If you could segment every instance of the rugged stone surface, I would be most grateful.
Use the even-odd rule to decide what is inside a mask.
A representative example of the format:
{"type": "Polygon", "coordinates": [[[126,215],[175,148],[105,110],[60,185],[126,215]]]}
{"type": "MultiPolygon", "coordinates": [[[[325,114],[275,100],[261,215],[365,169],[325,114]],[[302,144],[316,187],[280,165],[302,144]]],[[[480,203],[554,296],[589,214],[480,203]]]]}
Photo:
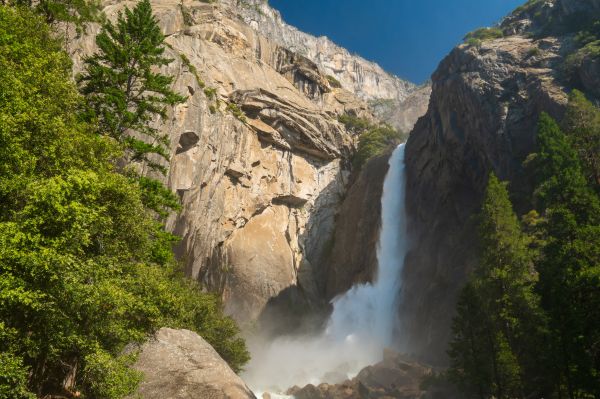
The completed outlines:
{"type": "Polygon", "coordinates": [[[341,83],[342,87],[364,99],[370,99],[381,98],[403,100],[416,89],[415,85],[390,74],[384,71],[379,65],[352,54],[347,50],[337,45],[326,37],[315,37],[285,23],[278,11],[270,7],[266,0],[225,0],[237,6],[244,21],[258,30],[261,34],[284,47],[313,61],[328,75],[333,76],[341,83]]]}
{"type": "MultiPolygon", "coordinates": [[[[493,170],[500,179],[510,181],[510,190],[518,212],[530,209],[525,199],[529,197],[531,186],[522,164],[528,154],[536,149],[535,127],[539,113],[544,111],[559,119],[563,116],[568,90],[560,81],[560,70],[570,49],[571,35],[547,35],[542,38],[527,33],[536,25],[527,16],[531,11],[535,15],[543,15],[544,10],[528,11],[514,14],[501,25],[509,36],[484,42],[479,46],[462,45],[452,51],[433,75],[433,90],[428,112],[417,124],[408,142],[406,151],[407,173],[407,208],[410,234],[415,245],[408,255],[403,278],[403,325],[408,327],[408,347],[432,361],[443,362],[456,298],[468,271],[475,263],[476,240],[473,216],[478,211],[489,172],[493,170]]],[[[598,3],[575,0],[555,0],[536,3],[541,7],[551,7],[554,17],[566,19],[566,10],[578,9],[585,2],[585,10],[598,3]]]]}
{"type": "Polygon", "coordinates": [[[428,108],[431,92],[431,84],[428,83],[419,87],[408,95],[404,100],[384,99],[370,100],[369,104],[377,118],[387,123],[406,134],[410,133],[418,119],[426,113],[428,108]]]}
{"type": "Polygon", "coordinates": [[[383,191],[383,185],[388,169],[389,154],[372,159],[365,164],[347,194],[341,206],[337,219],[335,231],[329,244],[330,253],[326,263],[328,265],[327,276],[321,280],[326,282],[326,297],[330,299],[350,289],[355,282],[363,283],[370,282],[377,269],[377,256],[376,252],[381,222],[381,198],[383,191]]]}
{"type": "MultiPolygon", "coordinates": [[[[170,138],[172,156],[169,173],[165,181],[181,198],[183,210],[169,220],[167,227],[183,238],[176,252],[186,262],[188,275],[199,280],[205,288],[222,295],[227,312],[243,324],[255,321],[270,301],[285,292],[294,292],[294,301],[320,304],[324,296],[317,279],[325,274],[322,263],[334,227],[335,216],[348,187],[350,171],[349,158],[354,150],[355,140],[336,119],[344,112],[372,119],[368,104],[351,92],[333,85],[317,63],[260,33],[261,29],[245,20],[247,2],[225,0],[215,3],[197,1],[153,0],[152,5],[168,44],[166,55],[174,60],[163,71],[175,77],[174,89],[187,97],[187,101],[170,111],[167,119],[155,121],[157,127],[170,138]]],[[[100,27],[89,26],[85,35],[71,40],[69,46],[77,73],[81,70],[83,57],[95,51],[94,37],[100,27]]],[[[125,5],[134,6],[134,2],[106,1],[104,11],[112,19],[125,5]]],[[[390,90],[411,86],[388,77],[390,90]]],[[[343,64],[339,73],[354,66],[343,64]]],[[[369,63],[369,70],[377,67],[369,63]]]]}
{"type": "Polygon", "coordinates": [[[178,330],[163,328],[158,331],[154,337],[142,346],[134,368],[144,374],[144,379],[138,389],[139,396],[144,399],[181,399],[194,398],[217,399],[256,399],[254,395],[245,384],[210,345],[196,333],[186,330],[178,330]]]}
{"type": "MultiPolygon", "coordinates": [[[[287,392],[297,399],[385,399],[391,398],[404,399],[414,399],[430,397],[427,392],[421,389],[421,384],[425,378],[432,374],[432,369],[391,351],[386,351],[383,361],[375,365],[364,368],[356,377],[338,384],[322,384],[318,386],[308,385],[302,388],[296,387],[292,388],[287,392]]],[[[445,396],[445,399],[449,399],[453,396],[445,396]]]]}

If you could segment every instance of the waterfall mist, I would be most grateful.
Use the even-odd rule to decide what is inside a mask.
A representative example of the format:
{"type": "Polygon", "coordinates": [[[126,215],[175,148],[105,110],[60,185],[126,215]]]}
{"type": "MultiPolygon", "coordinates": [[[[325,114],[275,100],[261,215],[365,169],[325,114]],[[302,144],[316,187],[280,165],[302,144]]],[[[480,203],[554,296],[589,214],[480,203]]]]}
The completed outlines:
{"type": "Polygon", "coordinates": [[[382,360],[383,349],[391,345],[397,317],[397,300],[401,285],[400,277],[406,251],[404,143],[393,152],[389,162],[390,166],[384,182],[382,200],[382,223],[377,251],[378,270],[373,284],[360,284],[332,300],[333,311],[325,329],[320,335],[300,337],[281,337],[267,342],[249,341],[252,358],[243,377],[252,389],[263,391],[281,392],[295,385],[318,384],[323,382],[337,383],[355,375],[363,368],[382,360]]]}

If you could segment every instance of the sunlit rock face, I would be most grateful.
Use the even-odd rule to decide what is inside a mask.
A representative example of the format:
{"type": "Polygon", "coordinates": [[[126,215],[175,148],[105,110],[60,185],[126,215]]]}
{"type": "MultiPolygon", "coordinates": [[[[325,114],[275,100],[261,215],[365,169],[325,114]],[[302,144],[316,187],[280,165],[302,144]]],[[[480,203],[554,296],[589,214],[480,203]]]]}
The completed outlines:
{"type": "MultiPolygon", "coordinates": [[[[265,23],[255,24],[247,20],[249,3],[225,0],[213,3],[197,1],[152,0],[152,6],[166,38],[166,56],[174,60],[162,71],[175,77],[173,88],[188,99],[171,109],[166,120],[155,120],[156,126],[170,138],[171,158],[168,176],[161,177],[180,197],[183,205],[180,214],[169,219],[168,228],[183,238],[175,251],[185,263],[188,275],[200,281],[204,288],[222,295],[227,312],[246,325],[259,318],[270,299],[293,294],[293,303],[308,307],[324,302],[327,273],[323,264],[339,208],[350,184],[351,162],[357,140],[338,121],[338,116],[347,113],[370,119],[374,118],[367,103],[356,94],[381,91],[382,96],[401,96],[413,86],[387,75],[389,82],[374,88],[368,85],[369,78],[359,74],[353,78],[365,80],[363,91],[349,84],[350,91],[339,87],[328,77],[323,65],[285,41],[277,41],[265,34],[265,23]]],[[[69,46],[76,72],[81,71],[84,57],[95,51],[94,37],[100,27],[91,25],[82,37],[70,37],[69,46]]],[[[106,1],[104,12],[113,19],[125,5],[132,7],[135,3],[106,1]]],[[[355,70],[355,64],[343,61],[335,67],[342,74],[355,70]]],[[[367,71],[375,71],[379,67],[356,59],[368,66],[367,71]]],[[[274,10],[269,9],[279,25],[284,26],[274,10]]],[[[282,34],[291,36],[293,30],[284,30],[282,34]]]]}
{"type": "Polygon", "coordinates": [[[270,40],[312,61],[327,75],[335,78],[343,88],[360,98],[373,104],[378,118],[407,133],[411,130],[418,118],[425,114],[431,89],[430,83],[419,86],[390,74],[377,65],[335,44],[328,37],[315,37],[285,23],[278,11],[270,7],[266,0],[223,0],[237,7],[241,17],[244,21],[270,40]]]}
{"type": "Polygon", "coordinates": [[[246,385],[219,355],[212,346],[194,332],[186,330],[176,330],[168,328],[161,328],[154,336],[141,346],[133,368],[143,373],[144,377],[136,393],[131,397],[146,399],[176,399],[199,398],[224,399],[257,399],[246,385]]]}
{"type": "MultiPolygon", "coordinates": [[[[572,47],[572,34],[547,34],[540,37],[530,34],[541,29],[537,18],[541,15],[554,15],[554,21],[566,20],[573,10],[600,10],[597,1],[556,0],[539,2],[508,17],[501,25],[506,37],[483,42],[480,46],[460,45],[442,61],[433,78],[433,89],[428,112],[416,125],[407,145],[407,212],[409,216],[409,228],[414,246],[408,257],[404,272],[403,306],[402,313],[409,340],[408,348],[435,361],[443,362],[457,295],[476,259],[476,232],[474,216],[480,207],[489,172],[493,171],[500,179],[510,181],[509,189],[518,212],[528,211],[532,206],[524,200],[531,197],[531,182],[523,165],[525,158],[535,150],[537,117],[542,110],[561,120],[567,101],[568,87],[562,79],[562,66],[572,47]]],[[[579,87],[589,94],[593,90],[585,86],[579,87]]],[[[600,78],[598,74],[591,74],[590,81],[600,78]]]]}

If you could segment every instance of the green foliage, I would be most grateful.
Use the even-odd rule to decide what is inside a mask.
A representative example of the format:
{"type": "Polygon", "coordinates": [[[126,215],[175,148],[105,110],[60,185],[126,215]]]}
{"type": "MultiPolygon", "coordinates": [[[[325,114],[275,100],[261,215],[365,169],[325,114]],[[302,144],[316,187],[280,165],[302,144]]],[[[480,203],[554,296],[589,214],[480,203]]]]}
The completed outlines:
{"type": "Polygon", "coordinates": [[[469,397],[488,398],[538,397],[575,399],[600,397],[600,271],[600,200],[593,171],[598,111],[581,93],[573,92],[564,122],[570,136],[565,135],[558,124],[547,114],[540,114],[537,136],[539,150],[528,158],[527,166],[533,170],[536,187],[532,198],[536,208],[522,218],[528,236],[522,232],[511,210],[507,192],[492,175],[485,197],[479,234],[482,246],[480,264],[461,294],[453,327],[453,338],[449,352],[451,363],[450,376],[469,397]]]}
{"type": "Polygon", "coordinates": [[[209,100],[215,100],[217,97],[217,93],[216,88],[210,87],[206,87],[204,90],[205,95],[206,95],[209,100]]]}
{"type": "Polygon", "coordinates": [[[489,180],[481,213],[479,234],[481,250],[479,265],[474,271],[469,283],[462,291],[453,325],[453,338],[449,352],[451,360],[450,374],[465,393],[471,396],[505,398],[521,397],[522,392],[531,393],[537,390],[540,386],[527,386],[539,371],[536,361],[539,355],[531,346],[539,336],[539,330],[544,324],[538,298],[533,291],[537,276],[533,268],[534,254],[529,246],[529,239],[521,230],[511,204],[505,184],[500,183],[492,173],[489,180]]]}
{"type": "Polygon", "coordinates": [[[540,51],[539,47],[531,47],[527,52],[528,57],[535,57],[540,55],[541,53],[541,49],[540,51]]]}
{"type": "Polygon", "coordinates": [[[164,38],[157,23],[148,0],[141,0],[132,11],[127,7],[124,14],[119,14],[116,24],[106,22],[95,40],[100,51],[85,60],[85,73],[79,77],[82,93],[86,95],[90,108],[99,124],[101,133],[111,137],[121,143],[132,152],[132,159],[148,162],[149,166],[160,170],[159,164],[149,158],[149,154],[155,154],[163,158],[168,159],[166,138],[150,125],[154,117],[166,118],[166,105],[174,105],[185,100],[169,88],[174,78],[156,72],[157,68],[168,65],[172,60],[164,57],[164,38]]]}
{"type": "Polygon", "coordinates": [[[513,14],[525,12],[530,12],[536,5],[541,3],[541,2],[545,0],[528,0],[526,3],[516,8],[513,12],[513,14]]]}
{"type": "Polygon", "coordinates": [[[27,370],[24,366],[21,358],[16,356],[14,353],[0,352],[0,399],[32,399],[36,396],[29,392],[27,388],[28,375],[27,370]]]}
{"type": "Polygon", "coordinates": [[[551,343],[549,347],[552,356],[550,364],[558,395],[571,398],[586,397],[598,397],[600,393],[600,351],[597,346],[600,341],[600,249],[600,198],[588,185],[576,151],[556,123],[545,114],[540,117],[538,133],[539,149],[536,158],[538,169],[537,188],[538,208],[547,220],[542,226],[545,238],[542,256],[537,266],[540,276],[538,288],[542,299],[542,304],[550,319],[551,343]]]}
{"type": "Polygon", "coordinates": [[[474,46],[479,46],[482,42],[496,39],[504,37],[504,34],[501,28],[495,27],[489,28],[480,28],[474,31],[467,34],[464,39],[469,45],[474,46]]]}
{"type": "Polygon", "coordinates": [[[223,316],[219,301],[182,276],[170,249],[175,237],[166,232],[154,216],[176,206],[176,198],[156,181],[117,173],[114,164],[122,155],[121,148],[112,138],[97,134],[97,126],[85,121],[80,112],[83,102],[71,80],[70,62],[42,20],[26,9],[0,7],[0,200],[2,204],[0,211],[0,398],[28,398],[49,395],[73,396],[78,391],[86,397],[121,398],[135,389],[139,376],[127,367],[133,358],[121,355],[126,345],[146,340],[149,335],[162,326],[190,329],[199,333],[238,371],[249,358],[234,321],[223,316]],[[157,197],[167,197],[171,203],[164,202],[157,197]]]}
{"type": "Polygon", "coordinates": [[[569,102],[563,125],[566,133],[568,134],[571,142],[583,163],[585,175],[591,185],[600,191],[600,110],[587,100],[584,94],[574,89],[569,98],[569,102]]]}
{"type": "Polygon", "coordinates": [[[353,165],[356,170],[360,170],[365,163],[374,156],[381,155],[385,150],[406,140],[406,135],[396,130],[392,127],[386,124],[373,125],[371,121],[364,118],[349,114],[343,114],[337,118],[346,128],[351,134],[359,136],[358,147],[353,159],[353,165]]]}
{"type": "Polygon", "coordinates": [[[194,76],[200,88],[202,89],[206,86],[204,82],[200,77],[196,67],[192,64],[188,57],[185,54],[181,53],[179,55],[182,62],[194,76]]]}
{"type": "Polygon", "coordinates": [[[331,87],[336,88],[341,88],[342,86],[339,80],[334,77],[335,76],[327,75],[326,77],[331,87]]]}
{"type": "Polygon", "coordinates": [[[135,360],[135,356],[127,355],[123,355],[115,357],[108,353],[99,351],[91,354],[85,358],[86,370],[86,378],[84,382],[91,397],[100,398],[122,398],[134,393],[138,385],[143,379],[142,373],[136,371],[131,368],[135,360]]]}
{"type": "Polygon", "coordinates": [[[243,111],[239,108],[237,104],[233,103],[228,103],[226,109],[233,114],[236,118],[245,123],[247,119],[246,116],[243,111]]]}
{"type": "Polygon", "coordinates": [[[41,15],[47,23],[66,22],[73,23],[79,30],[83,29],[86,22],[98,22],[102,19],[101,6],[99,0],[42,0],[38,1],[28,0],[3,0],[1,5],[25,6],[29,7],[37,13],[41,15]]]}
{"type": "Polygon", "coordinates": [[[380,155],[387,149],[401,143],[405,137],[404,137],[402,133],[387,125],[380,125],[371,127],[360,135],[358,145],[358,147],[353,159],[353,165],[358,170],[370,159],[375,156],[380,155]]]}
{"type": "Polygon", "coordinates": [[[338,117],[339,122],[341,122],[345,126],[347,130],[353,134],[360,134],[373,126],[370,121],[364,118],[361,118],[357,116],[349,114],[343,114],[338,117]]]}

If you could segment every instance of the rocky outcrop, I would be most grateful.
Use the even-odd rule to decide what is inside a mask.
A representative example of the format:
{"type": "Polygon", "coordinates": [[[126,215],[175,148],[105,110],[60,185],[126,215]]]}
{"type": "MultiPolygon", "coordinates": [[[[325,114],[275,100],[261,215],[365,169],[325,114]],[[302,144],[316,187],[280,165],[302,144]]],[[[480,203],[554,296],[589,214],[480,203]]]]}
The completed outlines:
{"type": "Polygon", "coordinates": [[[143,373],[144,378],[138,389],[136,398],[149,399],[180,399],[195,398],[218,399],[256,399],[253,393],[211,346],[203,339],[195,333],[187,330],[176,330],[162,327],[155,336],[143,345],[140,349],[139,355],[133,368],[143,373]]]}
{"type": "Polygon", "coordinates": [[[326,74],[334,77],[341,83],[342,87],[364,99],[374,99],[379,98],[403,100],[416,89],[415,85],[390,74],[384,71],[379,65],[352,54],[347,50],[337,45],[326,37],[316,37],[300,31],[284,22],[279,12],[271,7],[266,0],[224,0],[238,7],[242,19],[266,37],[282,46],[315,62],[326,74]]]}
{"type": "MultiPolygon", "coordinates": [[[[334,228],[335,216],[347,189],[350,170],[349,158],[353,153],[356,140],[337,119],[340,114],[348,113],[372,119],[368,105],[352,93],[333,84],[314,61],[285,47],[262,34],[240,17],[242,6],[236,1],[205,2],[197,1],[152,0],[152,6],[168,44],[165,55],[174,60],[162,70],[175,78],[173,88],[188,99],[168,112],[168,119],[155,121],[155,126],[169,137],[172,157],[165,182],[181,197],[182,211],[168,220],[168,228],[183,238],[176,249],[178,256],[185,262],[188,275],[200,281],[204,288],[222,295],[226,311],[243,324],[255,321],[271,300],[291,290],[306,303],[321,303],[323,292],[318,285],[318,277],[324,275],[322,259],[334,228]]],[[[73,39],[69,45],[76,73],[81,70],[83,57],[95,51],[94,37],[100,27],[92,25],[83,36],[73,39]]],[[[106,1],[103,5],[108,18],[114,18],[123,7],[134,3],[106,1]]]]}
{"type": "MultiPolygon", "coordinates": [[[[433,89],[428,112],[415,127],[406,147],[407,177],[407,212],[409,216],[409,230],[415,245],[408,255],[403,276],[403,324],[408,330],[408,348],[433,361],[444,362],[457,293],[465,281],[466,274],[476,262],[476,240],[473,215],[478,211],[489,172],[493,171],[500,179],[510,181],[511,194],[518,212],[528,211],[531,186],[522,162],[536,146],[535,128],[539,113],[544,110],[560,120],[564,111],[568,88],[561,79],[561,68],[571,48],[572,34],[535,35],[528,31],[537,25],[529,17],[531,10],[521,9],[500,25],[507,37],[486,41],[477,46],[461,45],[452,51],[433,75],[433,89]]],[[[565,20],[567,10],[578,9],[583,3],[577,0],[548,1],[530,3],[537,7],[550,7],[557,20],[565,20]]],[[[585,1],[585,9],[589,9],[595,2],[585,1]]],[[[532,13],[540,16],[545,8],[532,13]]]]}
{"type": "MultiPolygon", "coordinates": [[[[422,382],[432,374],[432,369],[391,351],[385,351],[384,360],[378,364],[364,368],[356,377],[338,384],[322,384],[318,386],[308,385],[302,388],[296,387],[290,389],[287,394],[294,395],[295,399],[385,399],[389,398],[408,399],[433,398],[421,388],[422,382]]],[[[445,395],[444,399],[450,399],[454,396],[445,395]]]]}
{"type": "Polygon", "coordinates": [[[425,114],[428,108],[431,92],[431,83],[426,83],[410,93],[404,100],[386,99],[375,99],[368,102],[375,116],[380,120],[407,134],[411,131],[418,119],[425,114]]]}

